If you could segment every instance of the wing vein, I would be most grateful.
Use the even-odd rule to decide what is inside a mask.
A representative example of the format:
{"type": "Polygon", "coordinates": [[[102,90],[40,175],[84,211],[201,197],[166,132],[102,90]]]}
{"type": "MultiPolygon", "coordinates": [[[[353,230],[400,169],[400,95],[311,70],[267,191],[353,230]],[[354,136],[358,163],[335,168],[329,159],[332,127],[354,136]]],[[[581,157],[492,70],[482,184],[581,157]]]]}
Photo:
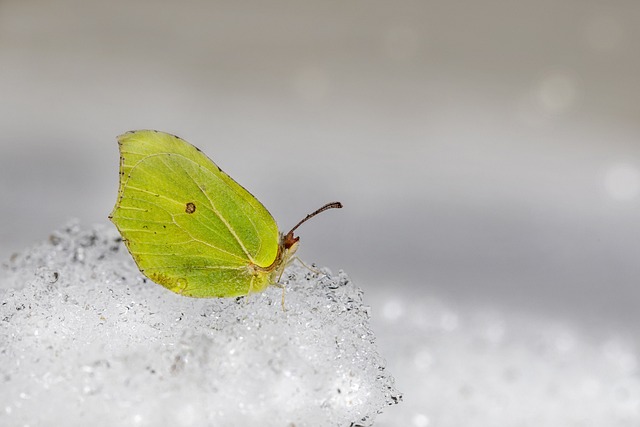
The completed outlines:
{"type": "Polygon", "coordinates": [[[199,239],[194,236],[187,230],[175,221],[174,215],[161,206],[147,200],[141,199],[136,198],[129,196],[129,199],[133,200],[137,200],[153,205],[162,210],[166,212],[172,219],[173,224],[193,240],[201,243],[211,248],[230,255],[241,260],[247,262],[237,255],[227,251],[223,249],[213,245],[205,241],[199,239]]]}
{"type": "MultiPolygon", "coordinates": [[[[198,184],[197,186],[198,181],[184,168],[182,169],[196,185],[200,191],[208,201],[212,211],[223,223],[238,243],[245,254],[252,263],[254,263],[254,260],[233,228],[229,223],[224,216],[222,216],[215,206],[212,199],[209,196],[198,184]]],[[[185,157],[178,154],[178,156],[182,157],[191,163],[195,163],[191,160],[185,157]]],[[[170,166],[162,159],[165,164],[170,170],[175,170],[170,166]]],[[[219,179],[216,175],[212,175],[218,179],[219,179]]]]}

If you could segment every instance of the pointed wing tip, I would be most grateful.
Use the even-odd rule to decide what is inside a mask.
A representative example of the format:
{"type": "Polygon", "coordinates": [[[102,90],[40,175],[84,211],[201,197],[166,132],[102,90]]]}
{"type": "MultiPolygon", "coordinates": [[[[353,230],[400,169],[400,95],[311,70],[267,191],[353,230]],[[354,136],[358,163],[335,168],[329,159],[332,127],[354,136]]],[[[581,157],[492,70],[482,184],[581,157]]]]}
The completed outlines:
{"type": "Polygon", "coordinates": [[[144,134],[154,134],[159,137],[171,137],[188,144],[185,140],[176,135],[162,131],[151,129],[139,129],[135,130],[131,130],[123,133],[116,138],[120,146],[124,143],[136,136],[140,136],[144,137],[144,134]]]}
{"type": "Polygon", "coordinates": [[[117,136],[117,138],[118,142],[122,142],[122,140],[124,140],[138,133],[145,132],[149,132],[149,130],[146,130],[141,129],[137,130],[130,130],[123,133],[117,136]]]}

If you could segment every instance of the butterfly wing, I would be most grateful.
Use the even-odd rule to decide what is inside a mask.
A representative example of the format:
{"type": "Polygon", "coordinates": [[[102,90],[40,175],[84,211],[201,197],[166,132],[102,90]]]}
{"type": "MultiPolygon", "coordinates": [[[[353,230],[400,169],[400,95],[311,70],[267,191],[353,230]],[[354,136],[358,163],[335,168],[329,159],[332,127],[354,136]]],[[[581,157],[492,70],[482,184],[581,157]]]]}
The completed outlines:
{"type": "Polygon", "coordinates": [[[277,257],[279,237],[276,221],[258,200],[226,174],[197,148],[176,136],[156,131],[141,130],[126,133],[118,138],[121,157],[119,193],[118,200],[110,217],[120,232],[129,250],[141,271],[149,278],[175,292],[194,297],[232,297],[262,290],[269,285],[271,274],[250,268],[251,264],[263,267],[271,265],[277,257]]]}

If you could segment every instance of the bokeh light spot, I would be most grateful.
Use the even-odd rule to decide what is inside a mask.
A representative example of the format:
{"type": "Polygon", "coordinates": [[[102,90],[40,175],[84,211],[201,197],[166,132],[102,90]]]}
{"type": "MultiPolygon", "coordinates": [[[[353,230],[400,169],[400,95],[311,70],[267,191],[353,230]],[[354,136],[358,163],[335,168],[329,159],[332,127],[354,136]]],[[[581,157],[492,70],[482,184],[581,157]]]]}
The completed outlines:
{"type": "Polygon", "coordinates": [[[536,92],[536,96],[540,107],[545,111],[551,114],[559,114],[569,109],[574,104],[577,93],[577,84],[576,79],[564,73],[552,73],[543,78],[538,87],[536,92]]]}
{"type": "Polygon", "coordinates": [[[630,200],[636,198],[640,192],[640,171],[634,166],[621,164],[612,166],[605,172],[604,183],[605,188],[609,196],[616,200],[630,200]]]}
{"type": "Polygon", "coordinates": [[[405,310],[404,304],[398,300],[390,300],[385,303],[383,307],[383,314],[385,318],[391,321],[396,321],[404,314],[405,310]]]}
{"type": "Polygon", "coordinates": [[[415,427],[427,427],[429,424],[429,418],[425,415],[421,413],[420,413],[413,415],[412,421],[412,425],[415,427]]]}
{"type": "Polygon", "coordinates": [[[421,371],[427,370],[432,366],[433,362],[433,355],[429,349],[424,348],[420,350],[415,354],[414,359],[414,363],[417,369],[421,371]]]}
{"type": "Polygon", "coordinates": [[[441,326],[443,330],[448,331],[452,331],[458,328],[459,324],[459,319],[457,314],[453,312],[444,312],[440,320],[441,326]]]}
{"type": "Polygon", "coordinates": [[[628,343],[624,343],[614,339],[612,339],[604,344],[602,349],[604,357],[607,359],[619,368],[620,372],[624,374],[632,374],[636,373],[638,366],[637,357],[633,350],[629,347],[628,343]]]}

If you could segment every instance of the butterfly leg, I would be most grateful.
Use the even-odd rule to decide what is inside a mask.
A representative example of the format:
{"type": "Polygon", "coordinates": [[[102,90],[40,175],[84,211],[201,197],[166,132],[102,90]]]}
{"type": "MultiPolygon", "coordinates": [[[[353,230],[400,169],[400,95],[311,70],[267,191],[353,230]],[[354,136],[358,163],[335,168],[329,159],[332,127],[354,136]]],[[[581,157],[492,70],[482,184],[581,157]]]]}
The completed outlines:
{"type": "Polygon", "coordinates": [[[289,260],[289,264],[290,263],[294,261],[297,261],[303,266],[310,271],[318,275],[323,275],[325,274],[321,271],[316,269],[309,266],[300,259],[299,257],[295,256],[289,260]]]}
{"type": "Polygon", "coordinates": [[[283,311],[287,311],[285,305],[285,296],[286,286],[280,283],[273,283],[273,285],[277,287],[282,289],[282,298],[281,303],[283,311]]]}

